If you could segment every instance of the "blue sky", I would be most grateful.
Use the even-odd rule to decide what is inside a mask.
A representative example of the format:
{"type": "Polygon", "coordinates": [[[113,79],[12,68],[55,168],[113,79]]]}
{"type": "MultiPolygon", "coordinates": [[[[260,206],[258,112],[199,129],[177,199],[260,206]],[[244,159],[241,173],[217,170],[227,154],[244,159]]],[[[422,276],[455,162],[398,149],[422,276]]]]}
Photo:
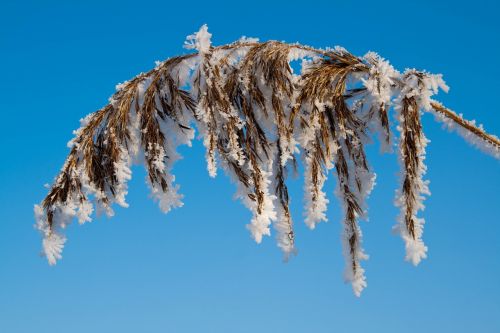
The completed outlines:
{"type": "MultiPolygon", "coordinates": [[[[174,169],[184,197],[185,206],[164,216],[149,198],[141,167],[135,167],[128,198],[130,209],[117,209],[114,219],[96,218],[91,224],[70,226],[63,260],[51,268],[40,255],[40,237],[33,227],[33,206],[47,194],[42,184],[50,183],[61,166],[68,151],[66,145],[80,118],[104,105],[117,84],[153,67],[154,62],[186,51],[181,48],[185,37],[207,22],[215,44],[229,43],[242,35],[304,43],[317,47],[341,45],[359,56],[372,49],[390,60],[396,68],[414,67],[442,74],[452,90],[437,97],[446,105],[485,124],[488,130],[500,135],[500,110],[496,102],[500,84],[499,7],[494,1],[389,1],[239,2],[217,3],[213,2],[87,1],[78,4],[65,1],[3,1],[0,7],[0,113],[1,158],[0,177],[0,332],[442,332],[500,332],[500,241],[500,163],[469,146],[459,136],[445,131],[427,114],[423,126],[430,141],[427,163],[432,195],[426,202],[424,239],[429,247],[429,258],[416,268],[403,261],[404,243],[390,232],[398,212],[392,203],[398,182],[396,155],[380,155],[376,146],[369,147],[369,157],[379,179],[369,201],[371,222],[363,223],[364,245],[371,258],[365,264],[369,286],[358,299],[343,281],[338,205],[332,200],[328,213],[330,222],[310,231],[302,224],[302,179],[290,181],[299,255],[285,265],[272,237],[256,246],[245,227],[251,217],[241,204],[232,200],[234,186],[222,175],[209,180],[200,142],[181,150],[185,157],[174,169]]],[[[327,189],[332,194],[334,184],[328,182],[327,189]]]]}

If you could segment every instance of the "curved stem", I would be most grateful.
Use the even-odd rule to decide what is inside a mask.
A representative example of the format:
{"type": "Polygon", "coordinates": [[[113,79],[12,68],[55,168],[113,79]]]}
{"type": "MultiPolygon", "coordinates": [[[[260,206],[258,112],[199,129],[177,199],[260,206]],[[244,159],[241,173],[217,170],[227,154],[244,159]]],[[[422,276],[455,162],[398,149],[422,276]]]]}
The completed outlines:
{"type": "Polygon", "coordinates": [[[484,140],[498,149],[500,149],[500,140],[495,136],[487,133],[482,129],[476,126],[471,122],[464,119],[453,111],[445,107],[440,103],[436,101],[432,101],[431,105],[434,110],[439,113],[450,119],[460,126],[465,129],[484,140]]]}

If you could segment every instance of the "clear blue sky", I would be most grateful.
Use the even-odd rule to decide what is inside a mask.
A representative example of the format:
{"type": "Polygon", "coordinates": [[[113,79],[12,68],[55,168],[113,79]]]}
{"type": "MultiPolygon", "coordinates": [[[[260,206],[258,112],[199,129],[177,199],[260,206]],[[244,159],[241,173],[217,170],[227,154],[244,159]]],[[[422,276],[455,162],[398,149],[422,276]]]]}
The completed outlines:
{"type": "MultiPolygon", "coordinates": [[[[257,246],[244,226],[251,216],[240,203],[232,200],[234,188],[222,174],[212,181],[207,175],[200,141],[191,149],[181,149],[186,158],[178,163],[175,171],[185,197],[185,206],[164,216],[149,198],[142,168],[135,168],[128,198],[130,209],[118,209],[114,219],[99,218],[90,224],[70,226],[63,260],[52,268],[40,256],[40,235],[33,228],[33,206],[47,194],[42,184],[51,182],[61,166],[68,151],[66,145],[80,118],[104,105],[117,84],[153,67],[154,61],[185,52],[181,47],[185,37],[207,22],[215,44],[229,43],[242,35],[293,42],[298,41],[318,47],[341,45],[359,56],[372,49],[390,60],[396,68],[414,67],[442,74],[452,90],[437,98],[450,107],[485,124],[488,130],[500,135],[500,107],[497,102],[500,83],[499,7],[495,2],[373,1],[236,2],[219,4],[213,2],[87,1],[80,3],[45,1],[2,1],[0,8],[0,143],[0,332],[121,332],[500,332],[500,163],[471,147],[455,134],[448,133],[427,114],[423,122],[430,141],[427,163],[432,195],[427,201],[425,236],[430,256],[416,268],[403,261],[404,243],[390,232],[398,211],[392,205],[397,179],[397,164],[395,155],[380,155],[376,146],[369,148],[371,163],[378,175],[378,184],[370,199],[370,222],[363,224],[365,248],[371,257],[366,263],[368,287],[359,299],[343,281],[338,204],[332,203],[328,211],[330,222],[310,231],[302,224],[302,180],[290,181],[299,255],[285,265],[272,237],[257,246]]],[[[334,184],[327,184],[330,195],[334,184]]]]}

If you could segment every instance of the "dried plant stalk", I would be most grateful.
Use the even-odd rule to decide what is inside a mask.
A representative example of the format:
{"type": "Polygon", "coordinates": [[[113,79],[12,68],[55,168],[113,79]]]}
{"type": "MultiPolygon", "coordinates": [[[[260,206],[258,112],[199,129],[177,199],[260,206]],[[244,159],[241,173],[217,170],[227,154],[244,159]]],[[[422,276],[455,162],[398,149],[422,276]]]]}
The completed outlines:
{"type": "Polygon", "coordinates": [[[326,219],[328,199],[323,187],[332,169],[336,170],[337,180],[336,193],[343,207],[343,249],[346,260],[345,279],[350,282],[357,296],[367,284],[360,262],[368,257],[362,249],[359,221],[367,216],[366,200],[374,184],[375,176],[368,164],[364,148],[372,134],[378,134],[384,150],[391,151],[394,142],[389,114],[393,109],[398,119],[399,144],[397,149],[402,167],[402,183],[396,202],[402,209],[397,227],[406,243],[406,258],[416,264],[425,257],[427,249],[422,241],[423,220],[416,214],[422,207],[423,195],[428,194],[427,185],[423,180],[426,139],[421,126],[421,111],[433,112],[437,118],[495,157],[500,158],[500,140],[430,98],[440,88],[447,89],[440,76],[414,70],[399,73],[384,59],[373,52],[359,58],[340,48],[322,50],[300,45],[271,41],[262,43],[252,39],[242,39],[234,43],[217,47],[212,46],[207,28],[203,26],[198,32],[188,37],[186,47],[197,49],[196,53],[172,58],[158,64],[156,68],[118,86],[108,105],[85,118],[70,145],[71,150],[61,171],[41,205],[35,205],[37,226],[44,236],[43,249],[51,265],[59,258],[66,239],[61,232],[75,216],[80,223],[90,221],[94,206],[112,216],[112,203],[127,207],[125,200],[132,164],[144,164],[152,194],[164,213],[183,204],[171,169],[178,158],[177,146],[191,143],[196,126],[205,145],[208,173],[215,178],[219,166],[238,186],[237,195],[254,214],[248,228],[257,242],[270,233],[271,225],[276,231],[278,244],[286,259],[295,252],[294,233],[286,178],[290,168],[296,169],[298,154],[303,158],[305,185],[305,222],[311,229],[326,219]],[[301,73],[293,73],[291,62],[302,60],[301,73]]]}

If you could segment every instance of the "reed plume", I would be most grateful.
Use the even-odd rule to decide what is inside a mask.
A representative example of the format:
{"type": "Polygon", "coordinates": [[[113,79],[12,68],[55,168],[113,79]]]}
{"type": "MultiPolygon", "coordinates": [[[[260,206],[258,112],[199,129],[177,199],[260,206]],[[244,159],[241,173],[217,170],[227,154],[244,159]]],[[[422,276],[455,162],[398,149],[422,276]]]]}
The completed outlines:
{"type": "Polygon", "coordinates": [[[361,261],[367,259],[362,247],[362,236],[359,221],[367,216],[366,199],[374,186],[375,175],[368,163],[364,147],[375,134],[384,151],[398,151],[401,168],[401,185],[396,197],[396,204],[401,210],[396,229],[405,241],[406,259],[416,265],[425,257],[427,249],[422,240],[424,221],[418,214],[425,196],[429,194],[425,173],[425,147],[428,142],[423,132],[421,117],[424,112],[433,113],[438,120],[496,158],[500,158],[500,140],[472,122],[464,119],[431,98],[439,90],[448,90],[441,76],[417,70],[397,71],[387,61],[373,52],[358,58],[340,47],[325,50],[275,41],[261,42],[246,37],[227,45],[213,46],[207,29],[204,25],[198,32],[188,37],[185,47],[197,50],[190,54],[174,57],[160,63],[153,69],[119,85],[108,105],[84,118],[69,145],[70,153],[45,199],[35,207],[36,225],[43,235],[43,250],[50,264],[56,264],[66,240],[62,230],[76,217],[81,224],[90,221],[94,209],[113,215],[113,203],[124,206],[133,164],[144,164],[147,171],[147,181],[153,197],[164,212],[183,205],[171,170],[179,156],[176,150],[179,145],[190,145],[196,128],[203,139],[209,176],[214,177],[220,168],[237,184],[237,195],[253,215],[247,227],[258,244],[275,229],[277,242],[287,260],[295,251],[293,223],[286,180],[290,171],[297,168],[297,158],[302,157],[304,168],[305,222],[312,230],[320,221],[326,221],[328,199],[323,187],[331,171],[336,173],[336,193],[343,210],[343,250],[346,260],[345,279],[351,283],[355,294],[359,296],[366,283],[361,261]],[[301,60],[300,72],[295,74],[290,63],[301,60]],[[398,123],[391,125],[391,110],[398,123]]]}

